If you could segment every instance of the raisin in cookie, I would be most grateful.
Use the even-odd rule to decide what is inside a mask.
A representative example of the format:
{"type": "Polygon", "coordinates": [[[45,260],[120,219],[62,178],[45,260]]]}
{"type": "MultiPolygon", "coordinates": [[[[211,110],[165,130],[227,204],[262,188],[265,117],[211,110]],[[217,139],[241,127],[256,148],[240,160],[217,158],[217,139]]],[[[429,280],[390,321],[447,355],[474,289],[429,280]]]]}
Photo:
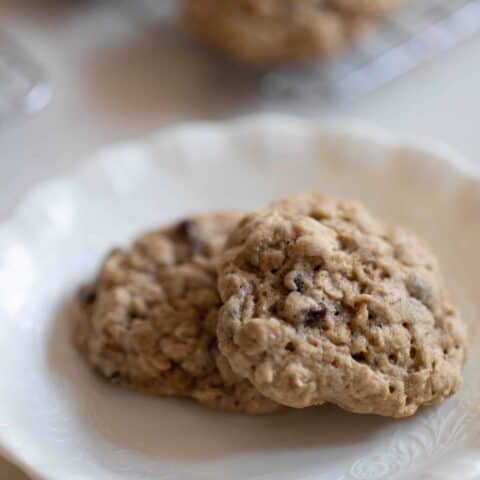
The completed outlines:
{"type": "Polygon", "coordinates": [[[444,289],[436,259],[414,235],[402,229],[386,229],[357,203],[310,194],[276,203],[264,212],[246,217],[231,235],[219,267],[219,289],[224,302],[217,329],[220,347],[235,372],[251,381],[261,393],[278,402],[293,407],[303,407],[327,401],[353,412],[399,417],[411,415],[422,405],[433,405],[457,391],[462,381],[461,371],[465,356],[465,326],[444,289]]]}
{"type": "Polygon", "coordinates": [[[104,262],[95,283],[81,292],[80,299],[82,314],[76,330],[76,343],[87,360],[101,375],[122,386],[160,396],[175,395],[191,397],[203,404],[216,409],[257,414],[275,412],[281,407],[258,393],[250,383],[234,374],[225,358],[218,351],[215,331],[221,302],[216,288],[216,258],[224,243],[226,234],[234,227],[240,218],[236,213],[200,215],[169,227],[141,236],[129,250],[114,249],[104,262]]]}
{"type": "Polygon", "coordinates": [[[367,21],[366,17],[347,12],[346,8],[340,9],[328,2],[320,2],[316,0],[189,0],[186,12],[187,23],[193,34],[207,44],[235,57],[241,61],[258,64],[273,64],[296,59],[301,59],[332,54],[359,35],[367,21]]]}

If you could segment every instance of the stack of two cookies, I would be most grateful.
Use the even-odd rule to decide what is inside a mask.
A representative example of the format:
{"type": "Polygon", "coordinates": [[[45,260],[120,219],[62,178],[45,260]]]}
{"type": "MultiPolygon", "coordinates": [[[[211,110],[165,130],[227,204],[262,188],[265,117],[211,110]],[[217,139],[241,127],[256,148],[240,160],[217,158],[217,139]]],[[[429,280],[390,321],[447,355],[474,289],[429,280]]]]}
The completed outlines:
{"type": "Polygon", "coordinates": [[[329,402],[354,412],[400,417],[411,415],[422,405],[436,404],[455,392],[462,383],[461,371],[465,356],[465,327],[443,286],[435,258],[412,234],[400,229],[386,229],[358,204],[314,194],[279,201],[263,211],[243,217],[234,213],[217,213],[200,215],[140,237],[129,250],[116,249],[107,257],[94,283],[80,293],[82,315],[76,334],[77,344],[87,360],[101,375],[122,386],[161,396],[186,396],[215,409],[253,414],[273,413],[285,406],[300,408],[329,402]]]}

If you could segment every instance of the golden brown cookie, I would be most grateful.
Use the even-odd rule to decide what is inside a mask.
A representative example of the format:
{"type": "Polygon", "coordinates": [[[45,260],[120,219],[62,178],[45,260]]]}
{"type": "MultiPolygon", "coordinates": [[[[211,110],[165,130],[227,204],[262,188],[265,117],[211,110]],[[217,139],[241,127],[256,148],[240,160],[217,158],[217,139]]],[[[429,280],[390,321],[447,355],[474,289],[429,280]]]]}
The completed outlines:
{"type": "Polygon", "coordinates": [[[207,44],[242,61],[257,64],[273,64],[287,61],[328,55],[334,53],[350,42],[363,30],[364,23],[368,22],[368,17],[347,12],[345,6],[340,9],[329,2],[320,2],[316,0],[189,0],[186,11],[187,24],[194,35],[207,44]]]}
{"type": "Polygon", "coordinates": [[[247,216],[231,234],[219,270],[219,289],[224,302],[217,330],[220,348],[235,372],[251,381],[261,393],[278,402],[293,407],[304,407],[328,401],[353,412],[399,417],[413,415],[420,405],[436,404],[457,391],[462,382],[462,369],[466,350],[465,325],[446,293],[436,259],[414,235],[402,229],[387,229],[357,203],[311,194],[292,198],[275,204],[264,212],[247,216]]]}
{"type": "Polygon", "coordinates": [[[281,409],[279,405],[259,394],[250,382],[235,375],[218,350],[215,331],[221,302],[216,287],[216,266],[218,253],[223,249],[225,237],[238,222],[240,215],[233,213],[220,213],[195,216],[169,227],[151,232],[137,239],[130,249],[114,249],[105,260],[94,284],[81,292],[80,303],[83,314],[77,328],[76,343],[91,366],[107,379],[121,386],[160,396],[176,395],[190,397],[205,405],[216,409],[253,414],[271,413],[281,409]]]}

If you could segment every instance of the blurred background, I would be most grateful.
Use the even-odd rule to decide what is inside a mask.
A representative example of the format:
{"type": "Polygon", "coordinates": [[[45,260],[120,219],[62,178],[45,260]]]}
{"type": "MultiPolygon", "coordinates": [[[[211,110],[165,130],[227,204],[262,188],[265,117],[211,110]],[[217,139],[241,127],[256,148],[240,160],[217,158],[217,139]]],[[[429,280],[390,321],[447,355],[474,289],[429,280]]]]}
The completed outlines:
{"type": "MultiPolygon", "coordinates": [[[[188,34],[181,20],[182,0],[0,0],[0,221],[11,213],[19,199],[35,184],[69,169],[105,145],[150,134],[165,125],[191,120],[214,120],[261,112],[282,112],[326,120],[341,120],[369,122],[401,134],[431,137],[449,144],[476,163],[480,155],[479,113],[480,109],[480,1],[456,0],[412,0],[412,5],[379,24],[378,28],[353,48],[328,61],[312,61],[269,68],[248,66],[225,58],[203,47],[188,34]]],[[[25,480],[25,476],[0,459],[0,479],[25,480]]]]}

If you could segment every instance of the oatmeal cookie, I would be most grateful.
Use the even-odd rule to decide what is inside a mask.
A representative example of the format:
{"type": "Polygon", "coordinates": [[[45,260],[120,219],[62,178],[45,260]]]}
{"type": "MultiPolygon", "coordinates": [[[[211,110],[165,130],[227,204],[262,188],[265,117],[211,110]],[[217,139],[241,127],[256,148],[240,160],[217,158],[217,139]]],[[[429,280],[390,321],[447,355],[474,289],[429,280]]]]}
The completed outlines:
{"type": "Polygon", "coordinates": [[[231,235],[219,266],[219,289],[224,302],[217,329],[220,348],[237,374],[249,379],[261,393],[278,402],[293,407],[303,407],[327,401],[353,412],[402,417],[414,414],[419,406],[436,404],[455,392],[461,385],[466,346],[465,326],[444,288],[436,259],[414,235],[403,229],[384,227],[357,203],[311,194],[292,198],[275,204],[264,212],[245,217],[231,235]]]}
{"type": "Polygon", "coordinates": [[[221,213],[196,216],[169,227],[148,233],[136,240],[129,250],[115,249],[106,258],[94,284],[82,290],[80,297],[81,316],[76,331],[76,344],[91,366],[103,376],[118,385],[160,396],[176,395],[190,397],[205,405],[216,409],[253,414],[262,414],[276,411],[281,407],[258,393],[250,383],[234,374],[225,358],[218,351],[215,331],[221,302],[216,287],[216,257],[223,247],[226,235],[236,224],[241,216],[233,213],[221,213]]]}
{"type": "Polygon", "coordinates": [[[296,59],[302,59],[332,54],[354,39],[363,31],[368,19],[364,16],[348,12],[346,4],[340,9],[329,2],[319,2],[315,0],[189,0],[186,11],[186,21],[193,34],[207,44],[235,57],[241,61],[257,64],[273,64],[296,59]]]}

